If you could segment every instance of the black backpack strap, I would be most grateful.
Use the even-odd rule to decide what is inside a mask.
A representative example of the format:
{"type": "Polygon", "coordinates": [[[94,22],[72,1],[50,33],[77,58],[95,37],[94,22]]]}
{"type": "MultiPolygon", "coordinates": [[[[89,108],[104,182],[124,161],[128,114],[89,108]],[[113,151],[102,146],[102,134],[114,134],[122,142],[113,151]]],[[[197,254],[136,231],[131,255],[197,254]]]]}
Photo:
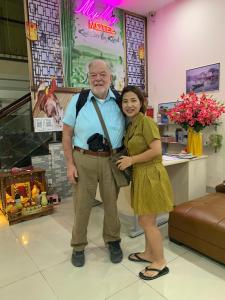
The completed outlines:
{"type": "MultiPolygon", "coordinates": [[[[79,113],[79,112],[85,104],[87,101],[88,96],[90,91],[90,89],[86,89],[84,90],[85,89],[81,90],[80,94],[78,98],[78,100],[76,104],[76,119],[77,117],[79,113]]],[[[111,89],[113,93],[115,96],[117,105],[121,108],[119,104],[119,101],[120,95],[118,91],[114,89],[111,89]]]]}
{"type": "Polygon", "coordinates": [[[116,90],[112,88],[111,89],[112,91],[115,96],[117,105],[118,105],[121,110],[122,110],[120,103],[119,99],[120,101],[120,93],[116,90]]]}
{"type": "Polygon", "coordinates": [[[120,97],[120,95],[118,91],[113,88],[111,88],[112,91],[116,98],[117,103],[120,97]]]}
{"type": "Polygon", "coordinates": [[[81,91],[76,104],[76,119],[77,117],[79,113],[79,112],[85,104],[87,101],[88,96],[90,91],[90,89],[85,89],[87,90],[83,90],[81,91]]]}

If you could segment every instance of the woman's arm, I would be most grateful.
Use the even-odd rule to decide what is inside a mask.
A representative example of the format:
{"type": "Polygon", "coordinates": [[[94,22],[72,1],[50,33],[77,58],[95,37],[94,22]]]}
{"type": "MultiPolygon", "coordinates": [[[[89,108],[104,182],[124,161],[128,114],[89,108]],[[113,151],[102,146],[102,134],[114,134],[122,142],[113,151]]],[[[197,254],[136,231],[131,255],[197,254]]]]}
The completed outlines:
{"type": "Polygon", "coordinates": [[[137,155],[131,156],[122,156],[121,159],[118,160],[117,164],[119,169],[122,170],[123,170],[134,164],[144,162],[150,161],[154,158],[162,154],[162,152],[161,141],[158,139],[154,139],[150,144],[148,149],[144,152],[137,155]]]}

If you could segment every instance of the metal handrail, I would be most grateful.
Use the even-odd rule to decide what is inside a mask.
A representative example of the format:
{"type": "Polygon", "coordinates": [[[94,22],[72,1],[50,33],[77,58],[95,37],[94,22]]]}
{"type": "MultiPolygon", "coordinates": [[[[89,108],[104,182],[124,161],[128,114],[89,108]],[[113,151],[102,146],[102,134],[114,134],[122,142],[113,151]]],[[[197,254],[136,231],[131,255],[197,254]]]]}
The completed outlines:
{"type": "Polygon", "coordinates": [[[0,110],[0,119],[1,119],[10,114],[16,111],[20,108],[26,103],[30,102],[31,100],[31,93],[29,92],[20,98],[14,101],[5,107],[0,110]]]}

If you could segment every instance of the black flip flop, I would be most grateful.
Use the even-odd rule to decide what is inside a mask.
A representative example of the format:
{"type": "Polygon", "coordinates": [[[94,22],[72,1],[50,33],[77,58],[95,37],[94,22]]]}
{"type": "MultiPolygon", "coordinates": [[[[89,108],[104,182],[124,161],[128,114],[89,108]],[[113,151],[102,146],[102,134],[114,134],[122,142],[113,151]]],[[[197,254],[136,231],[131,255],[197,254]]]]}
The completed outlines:
{"type": "Polygon", "coordinates": [[[153,280],[158,278],[169,273],[169,268],[165,266],[162,270],[148,267],[145,268],[145,270],[149,271],[153,271],[158,272],[158,274],[154,276],[148,276],[144,275],[141,271],[139,274],[139,277],[144,280],[153,280]]]}
{"type": "Polygon", "coordinates": [[[152,262],[141,258],[139,255],[141,253],[131,253],[128,257],[128,258],[130,261],[139,262],[145,262],[150,263],[152,262]],[[131,257],[133,256],[136,258],[131,257]]]}

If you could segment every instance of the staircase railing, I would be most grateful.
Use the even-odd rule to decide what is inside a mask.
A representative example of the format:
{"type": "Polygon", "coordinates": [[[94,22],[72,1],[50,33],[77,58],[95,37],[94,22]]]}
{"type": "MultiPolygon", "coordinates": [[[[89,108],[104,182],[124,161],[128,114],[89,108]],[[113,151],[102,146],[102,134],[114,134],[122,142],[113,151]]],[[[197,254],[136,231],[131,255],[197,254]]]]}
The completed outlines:
{"type": "Polygon", "coordinates": [[[31,93],[27,93],[27,94],[16,100],[9,104],[5,107],[0,110],[0,120],[6,116],[16,111],[20,108],[25,104],[29,102],[31,102],[31,93]]]}
{"type": "Polygon", "coordinates": [[[22,97],[6,106],[0,110],[0,169],[9,169],[13,167],[20,167],[25,166],[31,164],[31,155],[38,151],[39,153],[46,154],[48,153],[48,144],[52,139],[52,133],[46,132],[41,132],[37,133],[33,132],[33,125],[31,103],[31,92],[22,97]]]}

